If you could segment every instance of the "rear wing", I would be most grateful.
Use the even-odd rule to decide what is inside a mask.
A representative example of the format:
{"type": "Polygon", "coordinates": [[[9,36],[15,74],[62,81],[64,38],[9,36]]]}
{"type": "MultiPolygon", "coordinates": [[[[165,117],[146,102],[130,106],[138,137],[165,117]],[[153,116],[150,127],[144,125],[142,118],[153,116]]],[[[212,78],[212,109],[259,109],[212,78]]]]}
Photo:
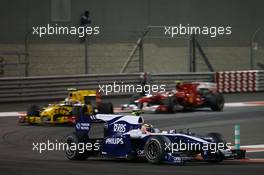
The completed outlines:
{"type": "Polygon", "coordinates": [[[102,101],[101,98],[101,94],[98,89],[94,90],[79,90],[71,88],[72,89],[68,89],[69,93],[69,98],[70,96],[73,101],[77,101],[81,103],[82,104],[86,104],[90,102],[95,102],[97,107],[101,102],[102,101]]]}
{"type": "Polygon", "coordinates": [[[207,89],[214,92],[217,92],[217,84],[216,83],[208,82],[197,82],[198,86],[197,85],[197,90],[202,89],[207,89]]]}

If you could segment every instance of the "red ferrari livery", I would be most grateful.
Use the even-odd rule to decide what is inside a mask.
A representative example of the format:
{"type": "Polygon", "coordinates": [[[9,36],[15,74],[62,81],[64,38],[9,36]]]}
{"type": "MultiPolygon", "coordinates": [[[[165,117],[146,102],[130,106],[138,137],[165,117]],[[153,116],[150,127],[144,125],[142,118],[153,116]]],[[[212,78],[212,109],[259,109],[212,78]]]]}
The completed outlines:
{"type": "Polygon", "coordinates": [[[175,89],[170,91],[154,93],[146,96],[138,97],[133,96],[132,104],[122,106],[122,109],[140,109],[149,111],[162,112],[175,112],[181,109],[186,109],[201,108],[208,107],[215,111],[222,111],[224,106],[224,99],[222,95],[217,92],[216,83],[196,82],[191,83],[183,83],[177,84],[175,89]]]}

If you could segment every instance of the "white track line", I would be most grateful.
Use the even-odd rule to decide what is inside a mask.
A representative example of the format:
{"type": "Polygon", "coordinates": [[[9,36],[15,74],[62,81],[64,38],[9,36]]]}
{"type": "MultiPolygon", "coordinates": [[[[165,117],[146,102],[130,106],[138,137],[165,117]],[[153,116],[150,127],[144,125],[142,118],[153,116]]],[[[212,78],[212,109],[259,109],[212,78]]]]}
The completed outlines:
{"type": "Polygon", "coordinates": [[[244,149],[248,152],[264,152],[264,144],[261,144],[257,145],[249,145],[241,146],[241,149],[244,149]]]}
{"type": "MultiPolygon", "coordinates": [[[[242,145],[241,144],[240,149],[245,150],[249,153],[250,152],[254,152],[252,153],[257,152],[264,152],[264,144],[260,144],[256,145],[242,145]]],[[[231,148],[233,149],[236,147],[232,146],[231,148]]]]}
{"type": "Polygon", "coordinates": [[[239,102],[225,103],[225,107],[249,107],[260,106],[264,106],[264,102],[262,101],[251,101],[249,102],[239,102]]]}
{"type": "Polygon", "coordinates": [[[243,103],[225,103],[226,104],[223,106],[227,107],[242,107],[249,106],[247,104],[243,103]]]}
{"type": "Polygon", "coordinates": [[[0,117],[17,117],[25,112],[0,112],[0,117]]]}
{"type": "Polygon", "coordinates": [[[257,145],[246,145],[240,147],[247,148],[263,148],[264,150],[264,144],[261,144],[257,145]]]}

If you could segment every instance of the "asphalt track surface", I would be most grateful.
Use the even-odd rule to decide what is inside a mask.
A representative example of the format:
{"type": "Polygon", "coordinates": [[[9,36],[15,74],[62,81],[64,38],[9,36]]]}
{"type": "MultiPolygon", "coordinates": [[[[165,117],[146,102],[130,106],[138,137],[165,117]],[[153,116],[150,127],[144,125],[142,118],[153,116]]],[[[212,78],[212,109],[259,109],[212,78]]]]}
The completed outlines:
{"type": "MultiPolygon", "coordinates": [[[[134,162],[101,158],[90,158],[85,161],[70,161],[66,159],[63,151],[48,151],[41,153],[33,150],[33,142],[47,142],[47,140],[62,142],[66,135],[73,131],[73,127],[51,126],[18,126],[16,117],[0,117],[0,174],[17,174],[21,175],[42,174],[61,174],[65,175],[70,174],[78,175],[85,174],[116,174],[114,175],[123,174],[131,175],[142,174],[160,174],[164,175],[171,174],[191,174],[196,175],[200,174],[211,175],[211,174],[220,175],[257,175],[264,174],[264,163],[240,162],[230,161],[217,164],[209,164],[205,162],[197,162],[187,163],[183,166],[169,165],[153,165],[143,161],[134,162]]],[[[234,124],[241,124],[241,144],[245,145],[264,144],[264,106],[258,107],[226,107],[223,112],[213,112],[206,109],[195,111],[186,112],[174,114],[143,114],[145,121],[161,129],[170,129],[175,128],[179,130],[189,128],[193,132],[203,134],[210,132],[220,132],[225,136],[226,140],[233,143],[234,124]]],[[[264,100],[264,93],[257,94],[231,95],[226,96],[227,101],[245,101],[264,100]]],[[[0,106],[2,111],[21,111],[20,105],[5,105],[0,106]]],[[[264,158],[264,152],[258,153],[248,153],[247,156],[251,158],[264,158]]],[[[116,99],[115,103],[119,104],[122,102],[116,99]]]]}

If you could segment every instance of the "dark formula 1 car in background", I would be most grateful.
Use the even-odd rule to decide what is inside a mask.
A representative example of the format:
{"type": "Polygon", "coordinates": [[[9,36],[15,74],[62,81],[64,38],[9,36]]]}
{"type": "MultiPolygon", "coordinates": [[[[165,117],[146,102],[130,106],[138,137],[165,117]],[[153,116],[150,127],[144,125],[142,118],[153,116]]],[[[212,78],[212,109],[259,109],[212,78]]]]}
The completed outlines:
{"type": "Polygon", "coordinates": [[[173,90],[165,92],[159,92],[144,96],[139,96],[135,95],[131,97],[130,104],[125,104],[121,106],[121,110],[141,110],[145,111],[164,112],[175,112],[179,110],[187,110],[197,108],[201,108],[208,107],[215,111],[222,111],[224,107],[224,99],[222,95],[217,92],[216,83],[198,82],[194,82],[192,83],[182,83],[176,84],[176,88],[173,90]]]}
{"type": "MultiPolygon", "coordinates": [[[[148,124],[144,124],[143,118],[139,116],[100,114],[88,116],[82,114],[78,114],[80,120],[76,123],[75,132],[68,136],[66,139],[68,149],[65,149],[66,157],[71,160],[84,160],[92,156],[114,158],[122,158],[130,160],[145,159],[151,163],[169,163],[174,164],[183,163],[187,161],[192,161],[196,160],[197,155],[200,155],[204,161],[211,162],[220,162],[226,159],[231,159],[235,158],[236,153],[228,148],[220,134],[212,133],[206,136],[200,136],[190,133],[179,133],[175,130],[167,131],[161,131],[148,124]],[[191,149],[186,147],[182,149],[175,149],[175,144],[197,145],[196,149],[191,149]],[[203,145],[217,144],[221,142],[224,146],[221,148],[216,146],[205,149],[203,145]],[[75,145],[82,145],[81,147],[75,145]]],[[[74,110],[78,112],[82,110],[74,110]]]]}

